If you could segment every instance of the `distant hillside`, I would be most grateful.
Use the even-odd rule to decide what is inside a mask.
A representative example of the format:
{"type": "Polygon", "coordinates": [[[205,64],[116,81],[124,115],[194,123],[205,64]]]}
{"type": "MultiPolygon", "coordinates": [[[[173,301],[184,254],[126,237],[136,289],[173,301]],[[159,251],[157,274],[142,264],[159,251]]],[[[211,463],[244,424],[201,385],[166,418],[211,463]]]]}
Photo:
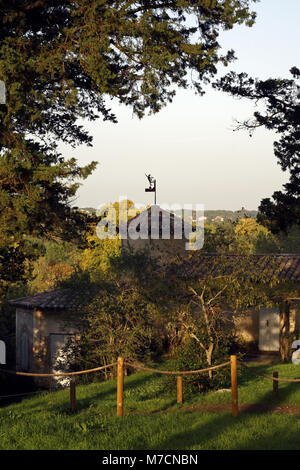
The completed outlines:
{"type": "Polygon", "coordinates": [[[255,218],[257,217],[258,211],[252,210],[247,210],[243,208],[242,209],[237,211],[221,210],[210,210],[204,211],[204,216],[207,217],[207,220],[210,221],[214,220],[216,218],[222,218],[225,220],[229,220],[234,221],[240,218],[246,217],[255,218]]]}
{"type": "MultiPolygon", "coordinates": [[[[212,222],[213,221],[218,222],[227,221],[225,220],[235,221],[240,218],[246,217],[255,218],[257,217],[258,211],[254,210],[248,210],[244,208],[238,211],[222,210],[223,209],[217,210],[205,210],[204,213],[205,220],[208,222],[212,222]]],[[[92,215],[96,215],[96,209],[91,207],[78,209],[83,212],[89,213],[92,215]]],[[[185,216],[191,219],[192,215],[192,210],[185,210],[185,216]]],[[[176,211],[177,215],[181,215],[181,211],[176,211]]]]}
{"type": "Polygon", "coordinates": [[[90,207],[87,207],[83,208],[78,208],[78,210],[82,212],[92,214],[90,215],[95,215],[97,211],[95,208],[90,207]]]}
{"type": "MultiPolygon", "coordinates": [[[[250,218],[256,218],[259,211],[253,210],[248,210],[243,208],[237,211],[223,210],[222,209],[218,210],[204,210],[204,216],[206,222],[220,222],[231,221],[233,222],[241,218],[247,217],[250,218]]],[[[185,213],[185,218],[192,219],[192,211],[188,210],[185,213]]],[[[177,214],[181,215],[178,211],[177,214]]]]}

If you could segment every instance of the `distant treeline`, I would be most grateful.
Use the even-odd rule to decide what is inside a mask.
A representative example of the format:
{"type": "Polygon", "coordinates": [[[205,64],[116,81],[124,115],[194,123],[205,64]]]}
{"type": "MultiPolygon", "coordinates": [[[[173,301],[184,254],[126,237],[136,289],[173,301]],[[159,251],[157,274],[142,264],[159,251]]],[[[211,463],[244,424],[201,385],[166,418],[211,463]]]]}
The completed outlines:
{"type": "MultiPolygon", "coordinates": [[[[247,217],[252,218],[256,218],[259,211],[253,210],[248,210],[243,208],[240,210],[235,211],[227,210],[204,210],[204,216],[207,221],[212,221],[218,217],[220,217],[226,220],[235,221],[241,218],[247,217]]],[[[87,212],[94,215],[96,214],[96,209],[91,207],[87,207],[79,209],[82,211],[87,212]]],[[[192,217],[192,211],[186,209],[185,214],[186,217],[192,217]]]]}
{"type": "Polygon", "coordinates": [[[242,209],[237,211],[223,210],[206,210],[204,211],[204,215],[209,221],[214,219],[217,217],[221,217],[227,220],[229,220],[234,221],[245,217],[256,218],[258,213],[258,211],[254,210],[247,210],[243,208],[242,209]]]}

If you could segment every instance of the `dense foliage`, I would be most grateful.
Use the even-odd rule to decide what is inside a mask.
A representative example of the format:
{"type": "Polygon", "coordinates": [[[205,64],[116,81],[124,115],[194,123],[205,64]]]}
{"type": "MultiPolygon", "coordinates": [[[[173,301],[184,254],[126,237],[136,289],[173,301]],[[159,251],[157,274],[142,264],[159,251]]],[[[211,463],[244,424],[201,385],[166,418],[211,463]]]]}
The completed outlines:
{"type": "Polygon", "coordinates": [[[257,127],[264,127],[279,134],[280,138],[274,142],[274,152],[283,171],[288,171],[290,175],[289,182],[284,185],[284,191],[276,191],[273,195],[273,200],[267,198],[262,200],[259,210],[260,212],[259,219],[274,232],[285,231],[293,225],[300,225],[300,80],[300,70],[294,66],[291,70],[292,79],[272,79],[264,80],[254,79],[245,74],[230,73],[218,81],[215,86],[235,97],[253,100],[257,104],[262,104],[263,108],[256,111],[253,118],[242,123],[237,127],[248,129],[252,133],[257,127]]]}
{"type": "Polygon", "coordinates": [[[87,228],[87,215],[70,209],[80,182],[95,169],[96,161],[81,167],[74,158],[61,155],[58,149],[59,141],[74,146],[81,144],[91,145],[92,138],[80,123],[80,119],[94,120],[101,116],[115,122],[116,118],[105,102],[114,98],[131,107],[140,118],[145,111],[156,112],[174,97],[176,87],[189,86],[189,72],[193,73],[193,85],[202,94],[203,84],[216,74],[218,63],[226,64],[235,57],[232,50],[222,55],[218,37],[221,29],[230,29],[237,24],[253,25],[255,14],[250,11],[250,5],[256,0],[196,1],[124,1],[80,0],[75,3],[68,0],[40,0],[33,2],[26,0],[0,0],[0,79],[6,86],[6,103],[0,105],[0,269],[6,282],[22,280],[26,271],[26,261],[34,255],[23,239],[27,236],[59,238],[68,241],[80,238],[87,228]]]}
{"type": "Polygon", "coordinates": [[[77,359],[81,367],[88,367],[112,363],[116,361],[119,355],[125,357],[129,360],[138,360],[147,361],[151,356],[151,352],[157,354],[159,348],[157,332],[155,332],[153,311],[155,307],[150,300],[145,298],[134,286],[110,284],[105,290],[100,289],[98,294],[90,304],[83,317],[85,327],[81,337],[77,359]]]}
{"type": "Polygon", "coordinates": [[[205,224],[204,231],[204,244],[203,251],[215,253],[219,252],[237,254],[282,253],[300,253],[300,227],[294,224],[285,231],[274,234],[270,230],[255,219],[249,218],[243,218],[233,223],[227,220],[221,223],[211,223],[205,224]]]}

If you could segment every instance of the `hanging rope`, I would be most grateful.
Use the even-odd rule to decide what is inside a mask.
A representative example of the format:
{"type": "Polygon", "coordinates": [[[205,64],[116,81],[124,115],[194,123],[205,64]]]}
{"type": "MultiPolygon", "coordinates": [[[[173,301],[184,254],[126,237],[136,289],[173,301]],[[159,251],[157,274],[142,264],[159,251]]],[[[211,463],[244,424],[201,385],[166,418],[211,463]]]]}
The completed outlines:
{"type": "MultiPolygon", "coordinates": [[[[103,370],[117,365],[117,362],[115,362],[110,364],[95,368],[81,371],[74,372],[58,373],[39,373],[33,373],[19,372],[8,370],[0,369],[0,372],[21,376],[36,377],[65,377],[86,374],[103,370]]],[[[183,375],[198,374],[207,372],[219,369],[230,365],[230,361],[218,365],[203,369],[186,371],[169,371],[150,368],[140,365],[132,363],[125,361],[124,363],[125,365],[136,369],[154,373],[169,375],[183,375]]],[[[296,379],[278,378],[257,372],[251,367],[241,361],[238,361],[241,366],[245,368],[253,374],[257,376],[269,379],[273,381],[283,382],[298,383],[300,382],[300,379],[296,379]]]]}
{"type": "Polygon", "coordinates": [[[272,380],[273,381],[281,382],[298,383],[300,382],[300,379],[295,379],[279,378],[256,372],[257,371],[255,371],[244,363],[240,361],[238,361],[240,365],[248,370],[254,375],[272,380]]]}
{"type": "Polygon", "coordinates": [[[44,374],[35,373],[15,372],[17,371],[5,370],[1,369],[0,372],[21,376],[36,377],[55,377],[72,376],[90,373],[92,372],[96,372],[111,367],[116,366],[117,362],[103,366],[91,369],[81,371],[64,373],[51,373],[53,374],[48,373],[44,374]]]}
{"type": "Polygon", "coordinates": [[[188,371],[165,371],[154,369],[149,368],[128,362],[124,362],[125,365],[132,367],[136,369],[142,370],[155,373],[170,375],[182,375],[195,374],[207,372],[211,370],[215,370],[229,365],[230,361],[227,362],[216,366],[215,366],[204,369],[188,371]]]}
{"type": "Polygon", "coordinates": [[[28,392],[19,394],[5,395],[0,396],[0,399],[4,398],[17,397],[29,395],[40,394],[45,393],[42,391],[39,391],[35,392],[28,392]]]}

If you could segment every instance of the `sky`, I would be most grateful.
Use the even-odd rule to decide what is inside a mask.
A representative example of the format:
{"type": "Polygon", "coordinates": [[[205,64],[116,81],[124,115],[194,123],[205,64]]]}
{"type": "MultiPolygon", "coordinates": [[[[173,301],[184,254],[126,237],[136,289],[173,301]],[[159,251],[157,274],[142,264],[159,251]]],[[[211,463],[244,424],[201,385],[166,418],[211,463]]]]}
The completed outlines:
{"type": "MultiPolygon", "coordinates": [[[[234,119],[243,120],[253,115],[254,105],[244,100],[237,100],[223,93],[209,89],[203,98],[191,90],[180,90],[172,103],[157,114],[140,119],[133,116],[130,108],[111,101],[112,110],[117,115],[118,124],[99,121],[83,123],[94,137],[93,148],[82,146],[74,150],[62,145],[60,149],[64,156],[75,156],[82,166],[93,160],[99,161],[97,169],[79,188],[77,200],[72,204],[81,207],[98,207],[106,203],[116,201],[125,196],[138,204],[153,204],[153,194],[143,191],[149,185],[144,173],[150,173],[157,179],[157,203],[162,204],[203,204],[206,210],[224,209],[237,210],[244,207],[250,210],[257,209],[262,198],[269,197],[288,180],[289,174],[281,171],[273,152],[274,133],[263,129],[257,130],[252,138],[246,131],[234,132],[234,119]]],[[[227,68],[220,69],[220,76],[232,70],[263,79],[271,77],[290,78],[289,70],[294,66],[299,66],[299,33],[300,0],[262,0],[252,8],[257,12],[257,21],[253,27],[237,26],[232,30],[221,33],[220,42],[224,50],[234,49],[238,59],[227,68]]]]}

